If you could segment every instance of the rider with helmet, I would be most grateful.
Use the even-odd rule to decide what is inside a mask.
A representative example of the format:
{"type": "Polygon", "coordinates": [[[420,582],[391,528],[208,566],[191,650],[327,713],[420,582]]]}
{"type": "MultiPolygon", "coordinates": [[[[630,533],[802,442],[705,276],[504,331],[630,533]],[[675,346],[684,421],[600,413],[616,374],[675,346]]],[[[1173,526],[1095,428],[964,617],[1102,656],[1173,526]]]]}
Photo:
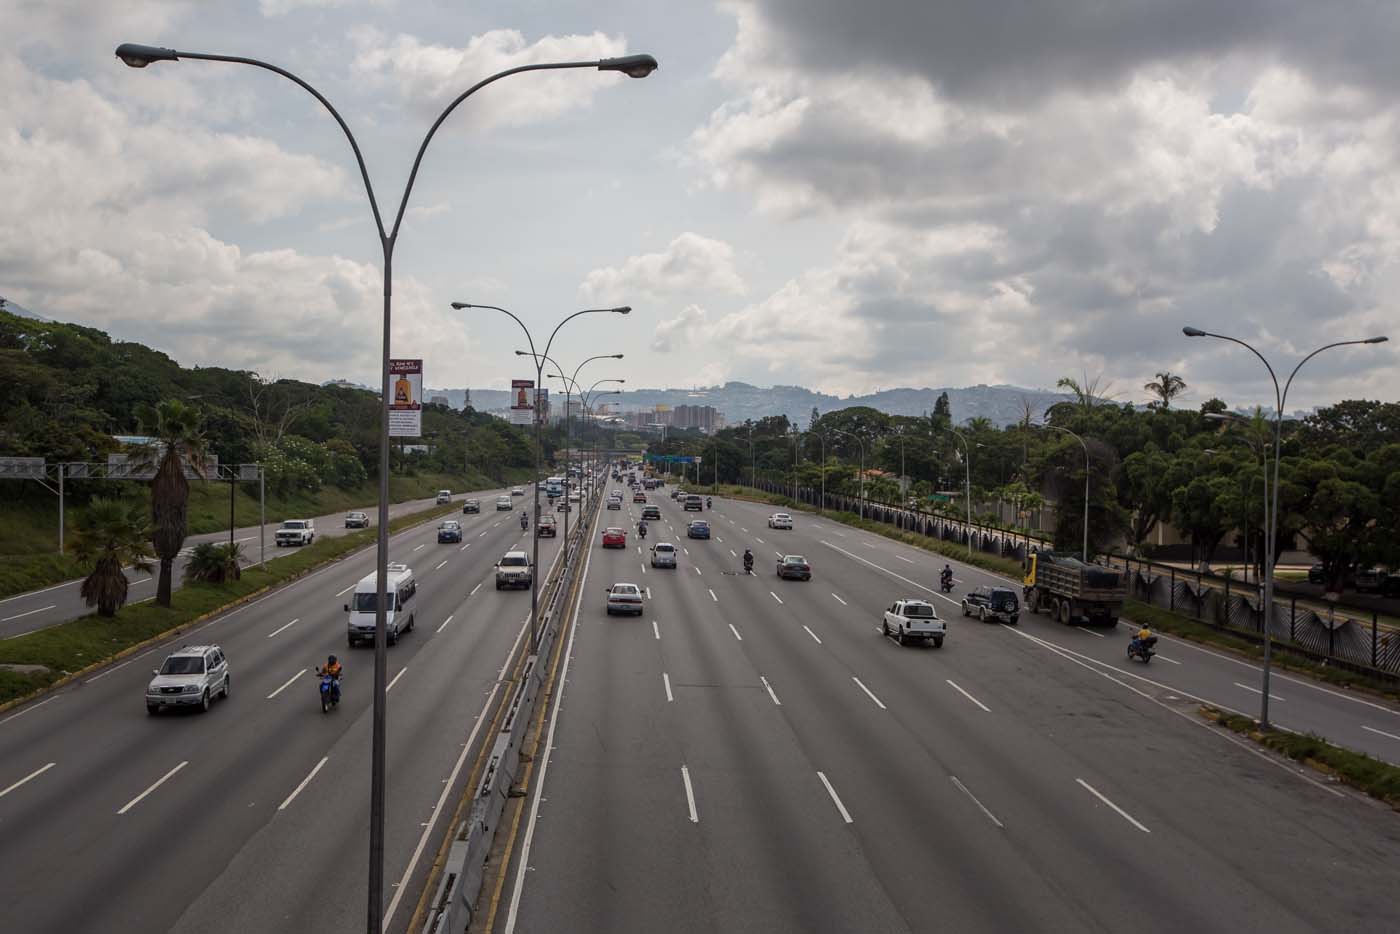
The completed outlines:
{"type": "Polygon", "coordinates": [[[642,520],[638,522],[637,531],[639,538],[645,539],[647,534],[647,526],[645,520],[642,520]]]}
{"type": "Polygon", "coordinates": [[[743,555],[743,562],[745,573],[747,574],[752,572],[754,557],[750,549],[746,548],[743,555]]]}
{"type": "Polygon", "coordinates": [[[335,654],[330,654],[324,667],[319,666],[315,669],[318,676],[329,676],[332,680],[332,690],[334,697],[338,702],[340,694],[340,681],[343,669],[335,654]]]}

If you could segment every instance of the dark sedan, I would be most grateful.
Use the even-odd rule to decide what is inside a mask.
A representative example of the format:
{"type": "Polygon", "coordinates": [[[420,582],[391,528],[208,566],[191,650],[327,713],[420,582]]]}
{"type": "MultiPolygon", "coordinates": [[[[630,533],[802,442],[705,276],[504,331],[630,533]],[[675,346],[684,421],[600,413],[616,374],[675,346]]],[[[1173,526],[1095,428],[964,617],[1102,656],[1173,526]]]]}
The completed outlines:
{"type": "Polygon", "coordinates": [[[795,579],[807,581],[811,579],[811,566],[803,556],[797,555],[786,555],[777,562],[777,575],[783,579],[795,579]]]}
{"type": "Polygon", "coordinates": [[[703,539],[708,540],[711,536],[711,529],[707,520],[693,520],[687,524],[687,537],[694,539],[703,539]]]}
{"type": "Polygon", "coordinates": [[[438,543],[460,543],[462,540],[463,532],[460,524],[454,520],[449,520],[444,522],[438,527],[437,534],[437,539],[438,543]]]}

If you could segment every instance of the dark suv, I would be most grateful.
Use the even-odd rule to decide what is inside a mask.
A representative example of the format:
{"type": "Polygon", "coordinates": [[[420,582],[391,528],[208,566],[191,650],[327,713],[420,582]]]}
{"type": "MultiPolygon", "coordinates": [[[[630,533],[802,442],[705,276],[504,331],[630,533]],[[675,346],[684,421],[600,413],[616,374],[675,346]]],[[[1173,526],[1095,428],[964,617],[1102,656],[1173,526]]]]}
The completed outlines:
{"type": "Polygon", "coordinates": [[[964,596],[961,604],[963,616],[976,616],[981,620],[996,619],[1016,626],[1019,616],[1019,601],[1015,591],[1004,587],[983,586],[975,589],[964,596]]]}

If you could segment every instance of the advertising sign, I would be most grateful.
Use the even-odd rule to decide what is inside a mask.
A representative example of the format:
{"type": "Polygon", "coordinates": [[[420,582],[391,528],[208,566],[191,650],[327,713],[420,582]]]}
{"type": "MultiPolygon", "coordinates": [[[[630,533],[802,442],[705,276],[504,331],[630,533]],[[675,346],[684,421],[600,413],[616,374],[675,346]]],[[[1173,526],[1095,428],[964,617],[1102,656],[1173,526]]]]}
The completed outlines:
{"type": "Polygon", "coordinates": [[[512,401],[509,420],[511,424],[520,425],[529,425],[533,423],[535,409],[534,402],[534,380],[517,379],[512,381],[512,401]]]}
{"type": "Polygon", "coordinates": [[[390,359],[390,374],[391,396],[389,403],[389,436],[394,437],[421,437],[421,427],[423,376],[423,361],[419,359],[390,359]]]}

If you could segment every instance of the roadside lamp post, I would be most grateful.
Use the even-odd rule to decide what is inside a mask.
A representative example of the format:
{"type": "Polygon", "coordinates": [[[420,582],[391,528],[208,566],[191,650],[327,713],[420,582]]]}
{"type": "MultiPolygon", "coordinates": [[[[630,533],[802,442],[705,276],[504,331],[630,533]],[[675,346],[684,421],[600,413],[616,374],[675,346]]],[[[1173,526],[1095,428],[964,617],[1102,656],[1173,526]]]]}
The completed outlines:
{"type": "Polygon", "coordinates": [[[1081,559],[1084,564],[1088,564],[1089,497],[1090,483],[1090,457],[1086,442],[1081,436],[1066,428],[1046,424],[1041,426],[1047,429],[1061,432],[1069,435],[1079,442],[1084,451],[1086,476],[1085,477],[1083,530],[1083,542],[1081,559]]]}
{"type": "MultiPolygon", "coordinates": [[[[375,220],[383,255],[382,404],[380,415],[379,516],[376,563],[377,581],[375,652],[373,696],[371,802],[367,922],[369,934],[379,934],[384,924],[383,882],[386,727],[386,676],[387,660],[385,613],[387,600],[389,431],[388,414],[391,386],[389,370],[393,252],[417,173],[427,148],[440,125],[469,96],[489,84],[512,75],[532,71],[587,68],[621,73],[643,79],[658,67],[654,57],[642,54],[588,61],[528,64],[507,69],[485,78],[454,98],[438,116],[420,143],[391,228],[386,230],[358,142],[343,118],[320,92],[292,72],[260,60],[244,57],[192,52],[124,42],[114,52],[128,67],[144,68],[154,62],[187,59],[250,65],[285,77],[309,93],[331,114],[347,138],[357,162],[375,220]]],[[[398,895],[388,908],[393,911],[398,895]]]]}
{"type": "Polygon", "coordinates": [[[1186,337],[1209,337],[1234,343],[1250,351],[1263,363],[1275,387],[1274,446],[1273,477],[1268,495],[1270,502],[1266,515],[1263,614],[1264,644],[1260,724],[1261,729],[1270,729],[1269,714],[1269,686],[1271,670],[1271,633],[1276,549],[1278,529],[1278,496],[1282,414],[1291,383],[1304,364],[1323,351],[1336,347],[1369,344],[1381,344],[1389,339],[1385,336],[1329,343],[1308,354],[1293,368],[1281,391],[1276,373],[1266,358],[1255,347],[1240,339],[1187,326],[1181,330],[1186,337]]]}
{"type": "MultiPolygon", "coordinates": [[[[1263,482],[1262,501],[1263,516],[1266,535],[1268,519],[1268,453],[1267,442],[1260,444],[1246,435],[1231,435],[1227,437],[1238,438],[1248,445],[1256,457],[1261,458],[1263,482]]],[[[1205,418],[1228,424],[1246,425],[1249,421],[1231,413],[1205,413],[1205,418]]],[[[1249,551],[1248,514],[1246,506],[1244,517],[1245,549],[1246,554],[1245,581],[1248,584],[1249,564],[1249,551]]],[[[1248,490],[1252,493],[1253,474],[1248,490]]],[[[1256,583],[1262,584],[1262,580],[1256,578],[1256,583]]],[[[1206,453],[1211,453],[1208,449],[1206,453]]]]}
{"type": "Polygon", "coordinates": [[[801,433],[804,434],[812,434],[818,437],[821,443],[821,504],[819,507],[819,512],[824,513],[825,496],[825,476],[826,468],[825,437],[820,432],[809,430],[801,433]]]}
{"type": "MultiPolygon", "coordinates": [[[[596,387],[603,383],[614,383],[625,384],[626,380],[619,378],[604,378],[594,382],[588,390],[580,393],[582,400],[582,416],[586,426],[593,399],[608,395],[621,395],[621,390],[604,391],[595,394],[596,387]]],[[[596,456],[592,456],[588,462],[588,470],[594,473],[595,481],[597,471],[596,456]]],[[[596,431],[592,451],[596,453],[597,443],[596,431]]],[[[620,359],[623,355],[604,355],[620,359]]],[[[558,376],[562,378],[562,374],[550,374],[554,376],[558,376]]]]}
{"type": "MultiPolygon", "coordinates": [[[[555,360],[544,353],[543,361],[554,365],[559,372],[554,374],[547,374],[552,378],[558,378],[565,382],[566,400],[564,419],[566,434],[566,442],[564,462],[565,466],[564,523],[564,558],[566,567],[569,563],[568,542],[568,531],[570,515],[572,508],[569,502],[569,492],[572,485],[569,475],[571,444],[571,401],[574,396],[580,397],[580,405],[584,404],[583,395],[580,391],[575,377],[586,363],[599,359],[623,359],[623,354],[597,355],[586,359],[575,368],[573,377],[565,377],[562,372],[564,368],[555,360]]],[[[580,462],[580,481],[577,487],[580,491],[580,506],[583,507],[583,486],[582,467],[580,462]]],[[[516,350],[516,356],[531,356],[529,352],[516,350]]]]}
{"type": "Polygon", "coordinates": [[[970,482],[970,448],[966,437],[960,432],[954,428],[935,425],[935,429],[949,432],[956,436],[962,444],[964,449],[965,480],[966,528],[968,551],[970,557],[972,554],[972,532],[970,482]]]}
{"type": "Polygon", "coordinates": [[[863,441],[860,437],[852,433],[832,427],[827,429],[828,431],[854,439],[857,443],[859,447],[861,460],[859,489],[860,507],[860,518],[864,518],[865,495],[864,490],[865,468],[865,455],[863,441]]]}

